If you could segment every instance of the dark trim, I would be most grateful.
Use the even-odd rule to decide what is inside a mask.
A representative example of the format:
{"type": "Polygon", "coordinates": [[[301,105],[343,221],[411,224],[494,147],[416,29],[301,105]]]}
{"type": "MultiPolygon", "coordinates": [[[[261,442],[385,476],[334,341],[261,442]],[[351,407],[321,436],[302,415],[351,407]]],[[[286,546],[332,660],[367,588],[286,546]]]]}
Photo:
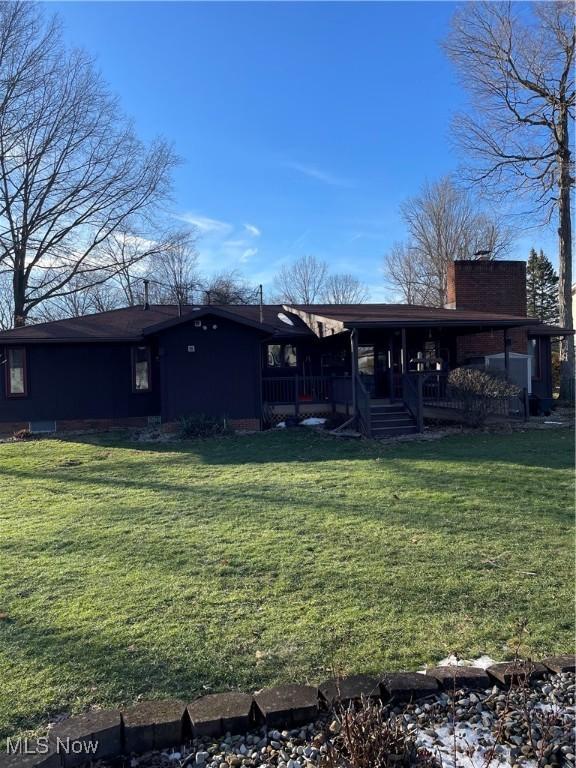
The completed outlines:
{"type": "Polygon", "coordinates": [[[502,320],[467,320],[446,318],[437,320],[407,320],[373,321],[346,321],[344,324],[347,329],[358,328],[358,329],[367,328],[373,329],[386,328],[399,328],[406,327],[425,328],[430,327],[443,328],[453,330],[460,328],[475,328],[479,332],[487,331],[497,328],[501,329],[506,328],[524,327],[533,324],[533,320],[528,320],[516,319],[508,321],[502,320]]]}
{"type": "Polygon", "coordinates": [[[5,375],[5,390],[7,399],[22,399],[28,397],[29,393],[28,379],[27,350],[25,346],[20,345],[6,350],[5,375]],[[10,361],[10,354],[18,350],[20,350],[23,354],[23,369],[24,391],[23,393],[13,393],[11,389],[10,372],[11,368],[10,361]]]}
{"type": "Polygon", "coordinates": [[[0,344],[8,346],[19,346],[31,344],[67,344],[116,343],[141,343],[145,341],[143,335],[136,335],[124,337],[116,336],[94,337],[53,337],[49,338],[41,337],[24,337],[20,338],[14,337],[2,337],[0,333],[0,344]]]}
{"type": "Polygon", "coordinates": [[[152,390],[152,358],[150,346],[146,344],[134,344],[131,349],[131,366],[132,392],[135,394],[149,394],[152,390]],[[136,385],[136,350],[139,348],[146,349],[147,361],[148,385],[146,389],[139,389],[136,385]]]}

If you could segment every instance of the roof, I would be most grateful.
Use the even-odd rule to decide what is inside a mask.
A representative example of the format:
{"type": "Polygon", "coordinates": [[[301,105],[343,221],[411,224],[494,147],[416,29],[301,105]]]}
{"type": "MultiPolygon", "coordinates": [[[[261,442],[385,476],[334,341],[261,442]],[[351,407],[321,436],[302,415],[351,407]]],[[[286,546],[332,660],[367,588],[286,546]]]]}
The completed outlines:
{"type": "Polygon", "coordinates": [[[555,325],[550,325],[541,323],[537,325],[532,325],[527,328],[528,335],[533,336],[546,336],[553,337],[574,335],[576,331],[555,325]]]}
{"type": "Polygon", "coordinates": [[[420,326],[441,325],[509,327],[533,324],[537,322],[532,318],[511,315],[456,309],[448,309],[406,304],[359,304],[355,305],[291,305],[300,316],[312,315],[341,323],[345,328],[387,326],[420,326]]]}
{"type": "Polygon", "coordinates": [[[285,311],[281,305],[264,305],[262,309],[263,323],[260,323],[260,307],[256,305],[208,305],[183,307],[181,316],[177,305],[151,305],[146,311],[141,305],[73,318],[35,324],[0,332],[0,343],[97,342],[134,342],[179,323],[209,315],[214,315],[257,328],[268,335],[281,335],[310,334],[309,329],[298,317],[292,316],[293,325],[286,324],[277,316],[285,311]]]}
{"type": "Polygon", "coordinates": [[[209,315],[215,315],[258,329],[266,335],[282,338],[298,335],[310,335],[317,330],[313,323],[327,320],[337,331],[357,327],[425,327],[429,326],[476,327],[513,327],[529,325],[538,332],[546,333],[545,328],[555,328],[551,335],[566,331],[555,327],[538,325],[533,318],[473,311],[444,309],[402,304],[356,304],[352,305],[263,305],[260,323],[260,305],[208,305],[183,307],[181,316],[177,305],[152,305],[146,311],[142,306],[130,307],[79,317],[37,324],[0,332],[0,343],[99,342],[134,342],[183,322],[209,315]]]}

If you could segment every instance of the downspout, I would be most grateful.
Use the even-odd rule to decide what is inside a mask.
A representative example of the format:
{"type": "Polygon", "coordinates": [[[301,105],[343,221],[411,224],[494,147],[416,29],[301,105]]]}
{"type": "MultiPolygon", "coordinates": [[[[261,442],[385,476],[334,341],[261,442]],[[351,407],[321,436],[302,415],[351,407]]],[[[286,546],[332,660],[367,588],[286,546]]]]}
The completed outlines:
{"type": "Polygon", "coordinates": [[[511,339],[509,338],[507,330],[504,330],[504,359],[505,375],[506,381],[509,381],[510,367],[510,353],[511,339]]]}
{"type": "Polygon", "coordinates": [[[351,364],[352,386],[352,409],[354,418],[357,418],[357,394],[356,379],[358,368],[358,352],[357,333],[357,329],[353,328],[350,333],[351,349],[351,364]]]}

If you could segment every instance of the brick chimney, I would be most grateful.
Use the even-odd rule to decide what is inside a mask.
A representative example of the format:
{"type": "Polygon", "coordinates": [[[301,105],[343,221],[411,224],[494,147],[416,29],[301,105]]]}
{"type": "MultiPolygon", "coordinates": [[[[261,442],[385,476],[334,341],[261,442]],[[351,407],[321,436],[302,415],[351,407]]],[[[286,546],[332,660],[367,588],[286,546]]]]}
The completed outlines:
{"type": "MultiPolygon", "coordinates": [[[[446,307],[452,309],[464,309],[522,316],[527,316],[526,283],[526,263],[522,261],[496,261],[479,259],[481,260],[458,260],[449,264],[447,279],[447,300],[446,307]]],[[[504,351],[503,333],[498,331],[488,333],[476,334],[459,338],[458,353],[459,363],[463,363],[473,358],[504,351]]],[[[522,329],[513,329],[507,332],[512,342],[511,351],[527,354],[527,338],[526,331],[522,329]]]]}
{"type": "Polygon", "coordinates": [[[476,310],[521,316],[526,316],[526,263],[521,261],[464,260],[459,260],[450,263],[448,267],[447,286],[447,308],[476,310]]]}

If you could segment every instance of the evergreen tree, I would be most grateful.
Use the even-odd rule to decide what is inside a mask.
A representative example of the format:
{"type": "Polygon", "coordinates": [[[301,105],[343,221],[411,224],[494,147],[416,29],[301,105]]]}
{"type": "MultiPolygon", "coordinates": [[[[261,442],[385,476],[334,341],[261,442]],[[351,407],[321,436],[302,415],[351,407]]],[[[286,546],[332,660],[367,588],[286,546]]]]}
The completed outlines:
{"type": "Polygon", "coordinates": [[[541,249],[539,253],[532,247],[527,264],[527,316],[539,318],[542,322],[557,323],[559,314],[558,307],[558,276],[552,264],[541,249]]]}

